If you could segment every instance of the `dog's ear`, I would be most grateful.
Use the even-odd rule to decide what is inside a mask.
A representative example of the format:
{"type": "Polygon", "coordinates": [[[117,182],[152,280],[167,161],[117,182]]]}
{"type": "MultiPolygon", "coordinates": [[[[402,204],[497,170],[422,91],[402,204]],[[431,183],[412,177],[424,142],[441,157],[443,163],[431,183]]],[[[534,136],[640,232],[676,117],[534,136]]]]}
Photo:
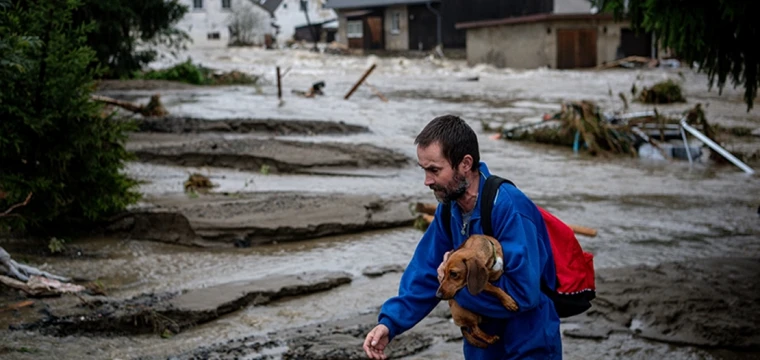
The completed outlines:
{"type": "Polygon", "coordinates": [[[465,260],[468,272],[467,275],[467,284],[468,290],[472,295],[476,295],[483,291],[486,285],[488,277],[487,268],[486,270],[485,264],[476,257],[465,260]]]}

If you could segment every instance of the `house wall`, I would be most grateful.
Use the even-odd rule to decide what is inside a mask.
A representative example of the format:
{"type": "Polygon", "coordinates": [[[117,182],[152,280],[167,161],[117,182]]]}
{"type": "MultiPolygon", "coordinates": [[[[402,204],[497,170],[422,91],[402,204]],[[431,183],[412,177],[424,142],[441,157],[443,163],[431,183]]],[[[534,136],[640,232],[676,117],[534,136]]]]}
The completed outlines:
{"type": "Polygon", "coordinates": [[[335,41],[347,47],[348,47],[347,28],[347,19],[344,12],[338,10],[338,27],[335,41]]]}
{"type": "Polygon", "coordinates": [[[597,64],[616,59],[617,52],[621,39],[621,30],[629,24],[605,20],[588,20],[584,21],[555,21],[493,26],[467,29],[467,60],[470,65],[485,63],[500,67],[518,68],[527,69],[547,66],[551,68],[557,68],[557,29],[566,29],[591,28],[597,30],[597,64]]]}
{"type": "Polygon", "coordinates": [[[229,32],[226,24],[231,11],[226,9],[222,9],[222,4],[221,0],[203,0],[203,9],[193,9],[193,0],[179,0],[180,3],[187,6],[189,10],[185,16],[179,21],[177,27],[182,30],[186,31],[190,36],[193,42],[190,46],[197,47],[226,47],[229,41],[229,32]],[[208,34],[219,32],[220,38],[213,40],[208,40],[208,34]]]}
{"type": "MultiPolygon", "coordinates": [[[[287,41],[292,39],[295,33],[297,27],[308,25],[307,24],[305,13],[300,9],[300,0],[283,0],[274,12],[275,22],[279,27],[279,32],[276,37],[279,44],[283,44],[287,41]]],[[[332,9],[324,8],[324,0],[308,0],[308,9],[309,19],[312,24],[320,23],[337,18],[336,12],[332,9]]]]}
{"type": "Polygon", "coordinates": [[[554,0],[554,9],[553,13],[558,14],[587,14],[591,13],[591,2],[588,0],[554,0]]]}
{"type": "Polygon", "coordinates": [[[257,21],[253,31],[257,34],[254,38],[257,44],[263,44],[264,34],[272,32],[270,15],[263,9],[250,3],[250,0],[231,0],[231,9],[222,9],[222,0],[203,0],[203,9],[193,9],[193,0],[178,0],[188,7],[189,11],[178,23],[177,27],[189,34],[193,42],[188,46],[195,47],[226,47],[230,41],[229,25],[234,14],[239,14],[249,10],[257,21]],[[208,39],[211,33],[219,33],[219,39],[208,39]]]}
{"type": "Polygon", "coordinates": [[[409,50],[409,28],[407,6],[393,6],[385,9],[384,20],[385,49],[390,50],[409,50]],[[394,13],[399,13],[399,32],[392,32],[392,19],[394,13]]]}

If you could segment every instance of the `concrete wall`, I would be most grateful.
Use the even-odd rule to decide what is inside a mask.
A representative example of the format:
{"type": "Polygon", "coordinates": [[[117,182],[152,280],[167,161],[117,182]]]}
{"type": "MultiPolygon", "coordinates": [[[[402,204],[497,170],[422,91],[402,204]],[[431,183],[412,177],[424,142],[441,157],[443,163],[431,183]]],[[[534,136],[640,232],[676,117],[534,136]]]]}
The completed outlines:
{"type": "Polygon", "coordinates": [[[546,25],[539,23],[532,24],[497,26],[482,27],[467,30],[466,38],[466,47],[468,63],[472,65],[480,63],[484,63],[503,68],[533,68],[552,65],[549,60],[551,50],[547,48],[554,44],[547,44],[546,25]]]}
{"type": "Polygon", "coordinates": [[[564,21],[529,23],[510,25],[504,25],[467,29],[467,59],[469,64],[487,63],[498,67],[521,68],[526,69],[544,67],[557,68],[557,29],[593,28],[597,30],[597,64],[616,59],[617,50],[620,45],[622,28],[627,27],[627,23],[616,23],[612,21],[588,20],[584,21],[564,21]]]}
{"type": "Polygon", "coordinates": [[[409,50],[409,28],[407,7],[403,5],[401,6],[393,6],[385,9],[384,18],[384,29],[385,49],[390,50],[409,50]],[[399,32],[391,32],[393,13],[399,13],[399,32]]]}
{"type": "Polygon", "coordinates": [[[554,0],[554,9],[553,13],[558,14],[587,14],[591,13],[591,4],[589,0],[554,0]]]}

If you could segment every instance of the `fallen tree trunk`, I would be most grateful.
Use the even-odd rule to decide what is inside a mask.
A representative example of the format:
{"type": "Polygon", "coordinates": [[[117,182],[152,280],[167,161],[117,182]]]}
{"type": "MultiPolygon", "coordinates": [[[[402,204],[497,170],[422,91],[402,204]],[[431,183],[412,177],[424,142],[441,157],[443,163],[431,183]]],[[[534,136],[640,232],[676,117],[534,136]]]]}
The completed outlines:
{"type": "Polygon", "coordinates": [[[164,116],[169,114],[160,102],[160,95],[157,94],[152,96],[148,104],[146,105],[137,104],[126,101],[119,100],[104,96],[98,95],[91,95],[91,98],[96,101],[102,102],[111,105],[118,106],[132,112],[140,114],[147,117],[153,117],[164,116]]]}
{"type": "Polygon", "coordinates": [[[11,259],[10,255],[0,246],[0,279],[0,283],[14,289],[20,290],[26,293],[30,296],[42,296],[59,295],[65,293],[76,293],[86,290],[83,286],[67,283],[71,280],[66,277],[52,274],[24,264],[20,264],[11,259]]]}
{"type": "Polygon", "coordinates": [[[71,280],[68,278],[52,274],[24,264],[20,264],[11,259],[10,255],[0,246],[0,272],[25,282],[30,280],[30,276],[40,276],[59,281],[67,282],[71,280]]]}

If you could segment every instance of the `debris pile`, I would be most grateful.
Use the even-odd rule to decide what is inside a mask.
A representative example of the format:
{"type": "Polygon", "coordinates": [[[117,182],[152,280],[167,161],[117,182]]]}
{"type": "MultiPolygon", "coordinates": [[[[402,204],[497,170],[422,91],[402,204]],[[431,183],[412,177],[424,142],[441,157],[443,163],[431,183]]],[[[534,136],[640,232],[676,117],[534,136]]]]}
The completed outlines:
{"type": "Polygon", "coordinates": [[[192,173],[189,177],[184,184],[185,192],[196,193],[200,192],[204,193],[215,186],[213,184],[208,177],[197,173],[192,173]]]}
{"type": "Polygon", "coordinates": [[[636,154],[635,146],[636,138],[627,124],[613,124],[603,115],[599,107],[591,101],[582,101],[578,102],[566,102],[561,105],[561,112],[545,117],[546,122],[525,125],[505,130],[504,134],[507,139],[529,141],[567,146],[572,146],[577,151],[581,144],[593,155],[598,155],[610,153],[619,154],[636,154]]]}
{"type": "Polygon", "coordinates": [[[651,88],[644,88],[639,94],[637,99],[642,103],[657,104],[666,104],[682,102],[686,102],[679,84],[670,79],[653,85],[651,88]]]}

